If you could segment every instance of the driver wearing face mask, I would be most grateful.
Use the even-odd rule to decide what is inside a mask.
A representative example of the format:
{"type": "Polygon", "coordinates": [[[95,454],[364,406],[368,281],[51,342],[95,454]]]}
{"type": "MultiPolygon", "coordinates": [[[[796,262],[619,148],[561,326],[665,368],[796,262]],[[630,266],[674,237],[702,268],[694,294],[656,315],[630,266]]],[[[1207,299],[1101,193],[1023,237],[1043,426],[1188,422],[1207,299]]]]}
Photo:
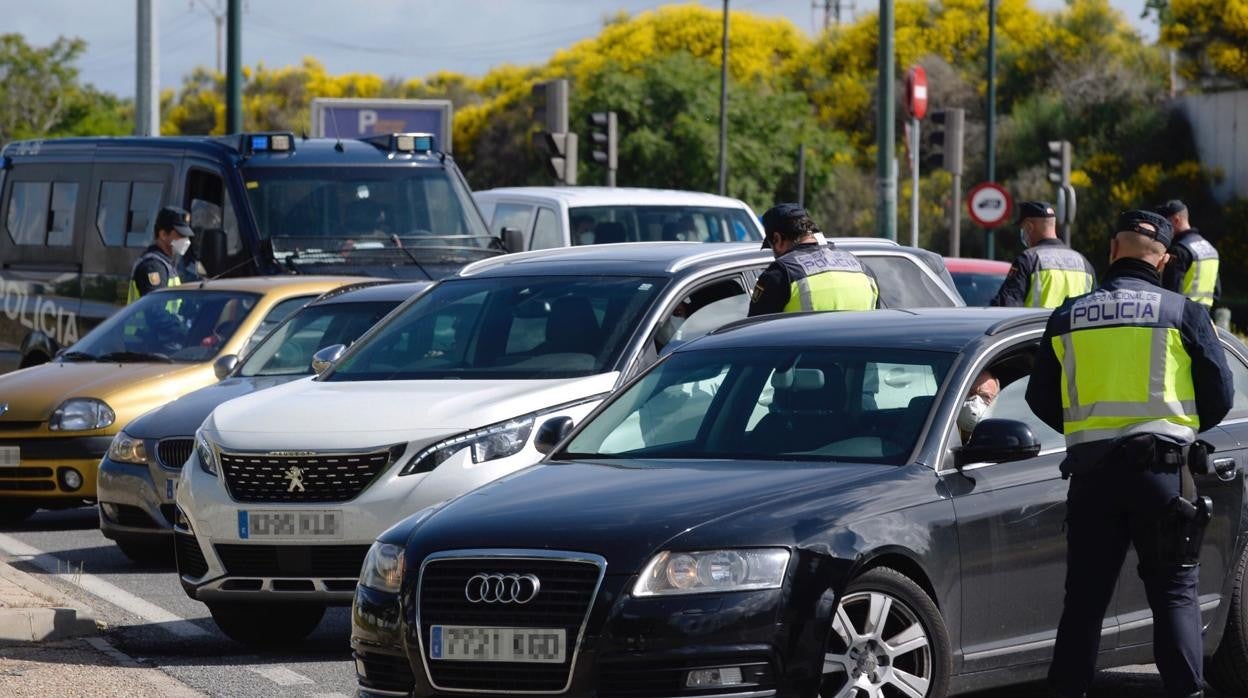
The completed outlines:
{"type": "Polygon", "coordinates": [[[154,226],[154,241],[136,261],[132,269],[127,305],[150,292],[162,287],[180,285],[181,281],[175,261],[189,251],[194,232],[190,226],[190,214],[178,207],[165,207],[158,212],[154,226]]]}
{"type": "Polygon", "coordinates": [[[1000,390],[1000,381],[990,372],[984,369],[976,378],[958,413],[957,422],[964,444],[977,424],[984,419],[1000,390]]]}

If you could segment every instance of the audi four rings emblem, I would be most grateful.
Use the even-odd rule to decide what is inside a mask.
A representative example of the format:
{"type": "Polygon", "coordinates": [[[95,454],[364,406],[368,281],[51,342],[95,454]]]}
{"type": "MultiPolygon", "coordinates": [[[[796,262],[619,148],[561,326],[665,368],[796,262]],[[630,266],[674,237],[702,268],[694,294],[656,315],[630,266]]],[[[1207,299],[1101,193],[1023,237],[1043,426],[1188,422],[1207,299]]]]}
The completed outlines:
{"type": "Polygon", "coordinates": [[[470,603],[526,604],[536,597],[540,589],[540,581],[534,574],[524,574],[479,573],[470,577],[465,586],[465,596],[470,603]]]}

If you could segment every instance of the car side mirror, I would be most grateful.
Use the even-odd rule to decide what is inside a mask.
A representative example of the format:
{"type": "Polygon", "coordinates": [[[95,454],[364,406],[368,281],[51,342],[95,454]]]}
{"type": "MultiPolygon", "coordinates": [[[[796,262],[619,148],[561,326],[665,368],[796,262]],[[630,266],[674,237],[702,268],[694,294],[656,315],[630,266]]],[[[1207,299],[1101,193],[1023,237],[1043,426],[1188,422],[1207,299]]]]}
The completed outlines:
{"type": "Polygon", "coordinates": [[[1040,450],[1040,444],[1029,426],[1021,421],[1006,419],[984,419],[976,425],[967,444],[954,450],[954,461],[957,468],[974,463],[997,463],[1021,460],[1036,456],[1040,450]]]}
{"type": "Polygon", "coordinates": [[[534,447],[540,454],[547,455],[572,432],[574,424],[572,418],[565,416],[550,418],[540,426],[534,440],[534,447]]]}
{"type": "Polygon", "coordinates": [[[525,250],[525,241],[523,232],[519,228],[504,227],[501,231],[500,236],[504,246],[508,252],[521,252],[525,250]]]}
{"type": "Polygon", "coordinates": [[[239,362],[239,357],[235,354],[228,354],[218,357],[213,364],[214,374],[218,380],[223,380],[233,372],[239,362]]]}
{"type": "Polygon", "coordinates": [[[321,375],[333,365],[343,354],[346,348],[345,344],[334,344],[325,347],[315,352],[311,361],[311,367],[313,371],[317,376],[321,375]]]}
{"type": "Polygon", "coordinates": [[[226,234],[222,228],[206,228],[199,232],[199,247],[198,252],[199,260],[210,278],[226,271],[226,264],[228,255],[226,234]]]}

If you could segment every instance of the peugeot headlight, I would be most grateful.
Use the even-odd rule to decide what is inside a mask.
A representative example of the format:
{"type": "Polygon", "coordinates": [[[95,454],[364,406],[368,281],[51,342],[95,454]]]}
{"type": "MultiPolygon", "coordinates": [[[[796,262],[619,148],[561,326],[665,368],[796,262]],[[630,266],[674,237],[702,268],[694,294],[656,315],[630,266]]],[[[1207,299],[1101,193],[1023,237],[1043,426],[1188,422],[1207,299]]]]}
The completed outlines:
{"type": "Polygon", "coordinates": [[[421,450],[401,471],[401,475],[429,472],[456,453],[466,448],[471,449],[472,463],[480,463],[513,455],[521,451],[527,443],[535,422],[535,415],[526,415],[509,421],[488,426],[435,443],[421,450]]]}
{"type": "Polygon", "coordinates": [[[218,476],[219,466],[216,448],[213,445],[203,434],[202,430],[196,432],[195,447],[200,464],[201,469],[206,473],[214,476],[218,476]]]}
{"type": "Polygon", "coordinates": [[[658,554],[646,565],[633,589],[633,596],[640,597],[770,589],[781,588],[791,553],[786,548],[767,549],[718,550],[690,552],[665,551],[658,554]]]}
{"type": "Polygon", "coordinates": [[[116,416],[113,410],[103,401],[93,398],[72,398],[65,401],[54,410],[49,421],[49,429],[55,431],[77,431],[98,429],[108,427],[114,423],[116,416]]]}
{"type": "Polygon", "coordinates": [[[117,434],[110,445],[108,452],[108,458],[114,462],[138,464],[147,464],[147,455],[144,440],[133,437],[122,431],[117,434]]]}
{"type": "Polygon", "coordinates": [[[369,550],[364,561],[359,580],[360,584],[376,590],[391,593],[398,593],[404,570],[404,549],[397,545],[379,542],[375,542],[369,550]]]}

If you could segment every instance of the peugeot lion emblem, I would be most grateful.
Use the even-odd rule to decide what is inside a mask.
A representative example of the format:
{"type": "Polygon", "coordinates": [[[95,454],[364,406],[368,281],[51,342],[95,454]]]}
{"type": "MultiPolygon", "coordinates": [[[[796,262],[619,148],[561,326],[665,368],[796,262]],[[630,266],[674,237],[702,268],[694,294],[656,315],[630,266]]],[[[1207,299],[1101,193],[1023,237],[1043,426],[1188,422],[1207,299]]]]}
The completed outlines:
{"type": "Polygon", "coordinates": [[[540,589],[540,581],[534,574],[515,574],[487,573],[478,573],[469,578],[465,587],[465,596],[470,603],[526,604],[536,597],[540,589]]]}
{"type": "Polygon", "coordinates": [[[297,490],[300,492],[305,492],[305,488],[303,482],[304,471],[300,468],[296,466],[292,466],[285,471],[283,476],[289,481],[288,492],[293,492],[297,490]]]}

